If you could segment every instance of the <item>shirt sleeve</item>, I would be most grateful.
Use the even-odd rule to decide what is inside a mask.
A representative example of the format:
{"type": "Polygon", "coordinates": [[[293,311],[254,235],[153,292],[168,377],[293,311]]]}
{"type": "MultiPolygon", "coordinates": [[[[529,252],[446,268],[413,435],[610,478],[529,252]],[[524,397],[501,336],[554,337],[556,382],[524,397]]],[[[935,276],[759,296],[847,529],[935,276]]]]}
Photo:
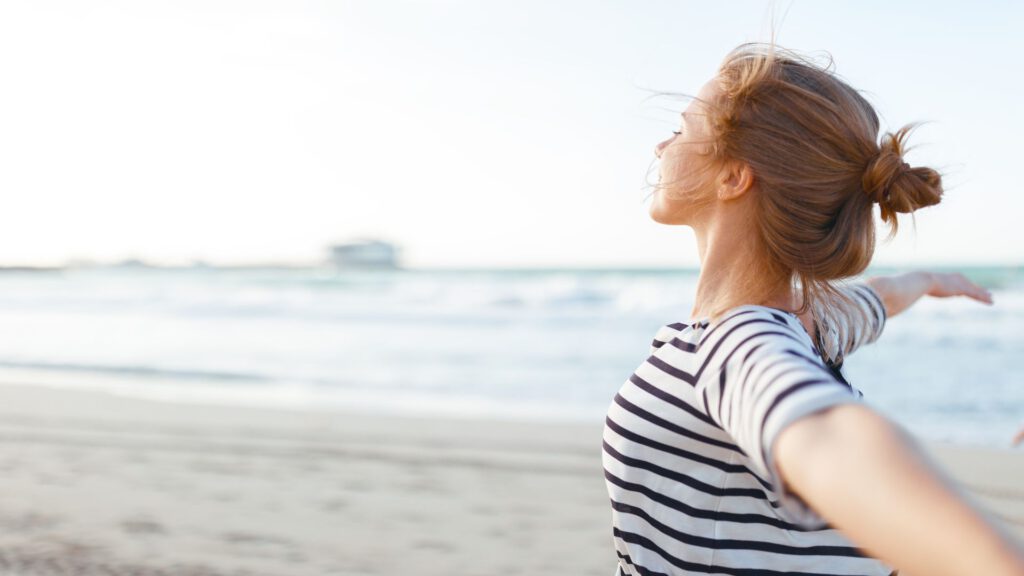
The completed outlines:
{"type": "Polygon", "coordinates": [[[845,358],[862,346],[875,342],[881,335],[887,319],[887,312],[880,296],[870,285],[864,282],[857,282],[838,286],[839,291],[850,297],[854,307],[850,308],[844,305],[831,306],[826,309],[819,308],[816,316],[819,320],[820,341],[817,343],[823,354],[833,365],[841,366],[845,358]]]}
{"type": "Polygon", "coordinates": [[[708,415],[730,436],[749,460],[747,464],[754,472],[769,483],[768,495],[770,500],[776,503],[775,512],[782,520],[811,529],[823,528],[829,525],[796,494],[784,490],[780,473],[772,457],[772,448],[780,432],[796,420],[829,407],[849,403],[861,403],[859,398],[849,386],[838,380],[805,343],[797,338],[792,328],[786,325],[747,321],[730,330],[721,343],[728,356],[720,365],[716,375],[707,375],[698,382],[698,392],[703,398],[708,415]]]}

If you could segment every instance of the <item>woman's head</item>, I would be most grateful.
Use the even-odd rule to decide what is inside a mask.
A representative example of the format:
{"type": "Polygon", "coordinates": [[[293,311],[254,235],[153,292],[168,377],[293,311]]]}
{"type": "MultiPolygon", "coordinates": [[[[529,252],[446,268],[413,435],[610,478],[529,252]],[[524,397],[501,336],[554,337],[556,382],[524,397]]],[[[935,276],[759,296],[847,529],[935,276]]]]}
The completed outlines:
{"type": "Polygon", "coordinates": [[[857,275],[869,265],[875,246],[873,204],[879,203],[882,219],[897,233],[896,215],[939,203],[942,193],[941,176],[933,169],[906,165],[903,155],[910,126],[879,137],[879,120],[871,105],[855,90],[826,68],[771,45],[745,44],[728,53],[717,74],[704,87],[686,111],[681,133],[657,147],[663,166],[653,217],[659,221],[697,225],[721,197],[721,183],[741,165],[752,173],[752,182],[743,202],[749,207],[752,242],[766,287],[799,280],[805,290],[804,308],[824,292],[835,294],[827,282],[857,275]]]}

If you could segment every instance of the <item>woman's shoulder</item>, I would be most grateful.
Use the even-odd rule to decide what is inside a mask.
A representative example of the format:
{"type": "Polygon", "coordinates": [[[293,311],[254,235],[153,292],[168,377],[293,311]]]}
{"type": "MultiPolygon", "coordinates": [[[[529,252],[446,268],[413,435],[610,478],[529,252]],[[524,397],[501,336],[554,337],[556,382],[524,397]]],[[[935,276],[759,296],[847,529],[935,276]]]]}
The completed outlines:
{"type": "MultiPolygon", "coordinates": [[[[741,364],[764,362],[775,362],[778,355],[801,358],[811,371],[826,370],[832,377],[852,390],[857,397],[864,397],[863,393],[849,382],[841,370],[842,364],[836,364],[823,352],[821,339],[816,340],[814,336],[824,336],[828,329],[812,336],[802,318],[796,314],[779,309],[756,305],[738,307],[725,316],[725,320],[719,324],[723,332],[719,340],[710,339],[705,343],[719,342],[726,354],[720,355],[719,363],[724,364],[731,361],[741,364]]],[[[812,325],[819,320],[810,315],[812,325]]]]}
{"type": "Polygon", "coordinates": [[[843,284],[839,288],[846,298],[819,304],[816,311],[816,320],[821,331],[819,341],[823,354],[829,363],[841,366],[845,358],[862,346],[873,343],[881,336],[887,320],[887,313],[877,292],[869,285],[863,282],[843,284]]]}

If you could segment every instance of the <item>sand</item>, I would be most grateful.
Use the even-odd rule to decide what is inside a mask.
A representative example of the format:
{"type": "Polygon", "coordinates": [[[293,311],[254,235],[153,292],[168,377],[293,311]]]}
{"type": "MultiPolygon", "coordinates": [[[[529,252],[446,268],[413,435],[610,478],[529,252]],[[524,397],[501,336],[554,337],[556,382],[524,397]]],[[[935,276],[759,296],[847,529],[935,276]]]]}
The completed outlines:
{"type": "MultiPolygon", "coordinates": [[[[130,399],[92,392],[0,384],[0,575],[334,575],[612,575],[615,563],[610,534],[610,514],[600,466],[600,423],[586,425],[419,418],[188,405],[130,399]]],[[[1000,521],[1024,539],[1024,450],[981,449],[929,444],[926,448],[1000,521]]]]}

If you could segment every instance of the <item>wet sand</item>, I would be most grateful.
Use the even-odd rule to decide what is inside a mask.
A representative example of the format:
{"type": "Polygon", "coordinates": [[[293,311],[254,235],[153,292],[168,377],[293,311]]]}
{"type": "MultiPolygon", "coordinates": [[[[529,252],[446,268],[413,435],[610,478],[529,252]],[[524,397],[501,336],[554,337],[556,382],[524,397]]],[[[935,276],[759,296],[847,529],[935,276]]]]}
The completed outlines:
{"type": "MultiPolygon", "coordinates": [[[[600,466],[600,426],[400,417],[185,405],[122,398],[99,393],[0,384],[0,575],[263,575],[267,576],[344,575],[612,575],[616,563],[610,535],[610,514],[600,466]]],[[[928,444],[929,451],[996,517],[1024,539],[1024,450],[995,450],[928,444]]]]}

